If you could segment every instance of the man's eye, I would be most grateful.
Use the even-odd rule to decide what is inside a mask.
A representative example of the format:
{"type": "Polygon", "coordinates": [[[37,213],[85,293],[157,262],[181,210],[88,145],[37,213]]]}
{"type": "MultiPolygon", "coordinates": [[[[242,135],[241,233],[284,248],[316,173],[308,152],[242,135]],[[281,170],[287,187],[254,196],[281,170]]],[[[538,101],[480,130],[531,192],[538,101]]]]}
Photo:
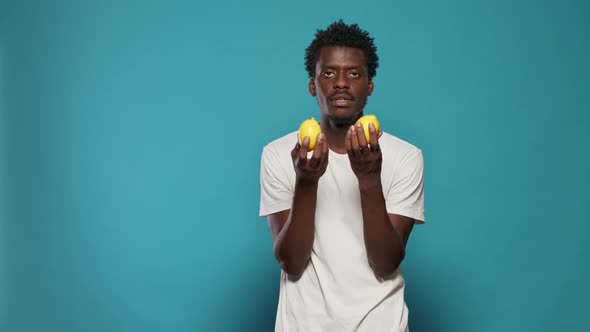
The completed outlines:
{"type": "Polygon", "coordinates": [[[324,71],[323,76],[329,78],[334,76],[334,73],[332,72],[325,72],[324,71]]]}
{"type": "Polygon", "coordinates": [[[350,76],[354,78],[358,78],[360,77],[360,73],[356,72],[352,72],[351,71],[350,76]]]}

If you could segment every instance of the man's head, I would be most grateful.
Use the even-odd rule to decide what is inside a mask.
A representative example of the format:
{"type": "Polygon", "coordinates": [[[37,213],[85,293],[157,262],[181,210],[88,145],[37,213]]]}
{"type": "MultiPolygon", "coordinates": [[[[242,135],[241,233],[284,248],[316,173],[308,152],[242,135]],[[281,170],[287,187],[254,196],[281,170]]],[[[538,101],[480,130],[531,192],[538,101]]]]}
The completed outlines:
{"type": "Polygon", "coordinates": [[[309,88],[311,95],[316,97],[322,112],[322,119],[327,120],[338,127],[352,124],[361,116],[367,97],[371,95],[374,87],[371,79],[375,76],[378,65],[378,58],[376,52],[376,47],[366,31],[361,30],[356,24],[348,25],[341,20],[332,24],[325,30],[318,30],[314,39],[306,51],[306,68],[310,77],[309,88]]]}
{"type": "Polygon", "coordinates": [[[368,69],[369,79],[374,79],[378,65],[377,49],[367,31],[361,30],[357,24],[346,25],[342,20],[333,23],[325,30],[318,30],[313,40],[306,50],[305,57],[305,63],[306,69],[310,78],[314,78],[316,73],[316,66],[322,47],[327,46],[344,46],[352,48],[357,48],[363,51],[368,69]]]}

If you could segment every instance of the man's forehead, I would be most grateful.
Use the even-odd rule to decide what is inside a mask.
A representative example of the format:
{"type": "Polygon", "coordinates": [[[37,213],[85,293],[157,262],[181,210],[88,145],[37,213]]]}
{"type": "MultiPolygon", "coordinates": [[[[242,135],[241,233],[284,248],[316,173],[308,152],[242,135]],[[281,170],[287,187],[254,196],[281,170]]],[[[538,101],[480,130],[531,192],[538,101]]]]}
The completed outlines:
{"type": "Polygon", "coordinates": [[[319,56],[318,61],[315,65],[326,66],[345,66],[352,67],[365,66],[367,65],[363,49],[344,46],[325,46],[321,48],[319,56]]]}

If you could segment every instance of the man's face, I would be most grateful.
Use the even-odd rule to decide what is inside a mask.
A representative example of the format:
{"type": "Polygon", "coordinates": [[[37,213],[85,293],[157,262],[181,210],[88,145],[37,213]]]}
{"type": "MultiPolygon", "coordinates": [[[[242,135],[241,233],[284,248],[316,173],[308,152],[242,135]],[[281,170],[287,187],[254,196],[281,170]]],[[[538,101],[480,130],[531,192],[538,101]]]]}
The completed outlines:
{"type": "Polygon", "coordinates": [[[333,124],[340,126],[352,125],[362,114],[367,98],[372,93],[374,86],[368,75],[367,63],[363,51],[359,49],[342,46],[326,46],[321,49],[319,58],[316,64],[315,77],[309,81],[309,90],[312,96],[316,97],[322,113],[322,119],[327,119],[333,124]]]}

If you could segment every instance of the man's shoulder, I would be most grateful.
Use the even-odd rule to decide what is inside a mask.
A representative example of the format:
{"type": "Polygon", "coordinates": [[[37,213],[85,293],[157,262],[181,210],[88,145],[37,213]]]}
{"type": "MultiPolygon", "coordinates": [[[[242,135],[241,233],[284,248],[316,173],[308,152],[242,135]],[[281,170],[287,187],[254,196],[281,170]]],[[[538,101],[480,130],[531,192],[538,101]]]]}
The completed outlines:
{"type": "Polygon", "coordinates": [[[285,151],[289,152],[294,148],[297,138],[297,131],[293,131],[272,141],[264,146],[263,151],[272,151],[275,153],[281,153],[285,151]]]}
{"type": "Polygon", "coordinates": [[[404,155],[409,154],[421,153],[421,149],[415,145],[396,136],[387,132],[383,132],[383,134],[380,139],[380,143],[382,150],[389,151],[394,151],[398,154],[404,155]]]}

